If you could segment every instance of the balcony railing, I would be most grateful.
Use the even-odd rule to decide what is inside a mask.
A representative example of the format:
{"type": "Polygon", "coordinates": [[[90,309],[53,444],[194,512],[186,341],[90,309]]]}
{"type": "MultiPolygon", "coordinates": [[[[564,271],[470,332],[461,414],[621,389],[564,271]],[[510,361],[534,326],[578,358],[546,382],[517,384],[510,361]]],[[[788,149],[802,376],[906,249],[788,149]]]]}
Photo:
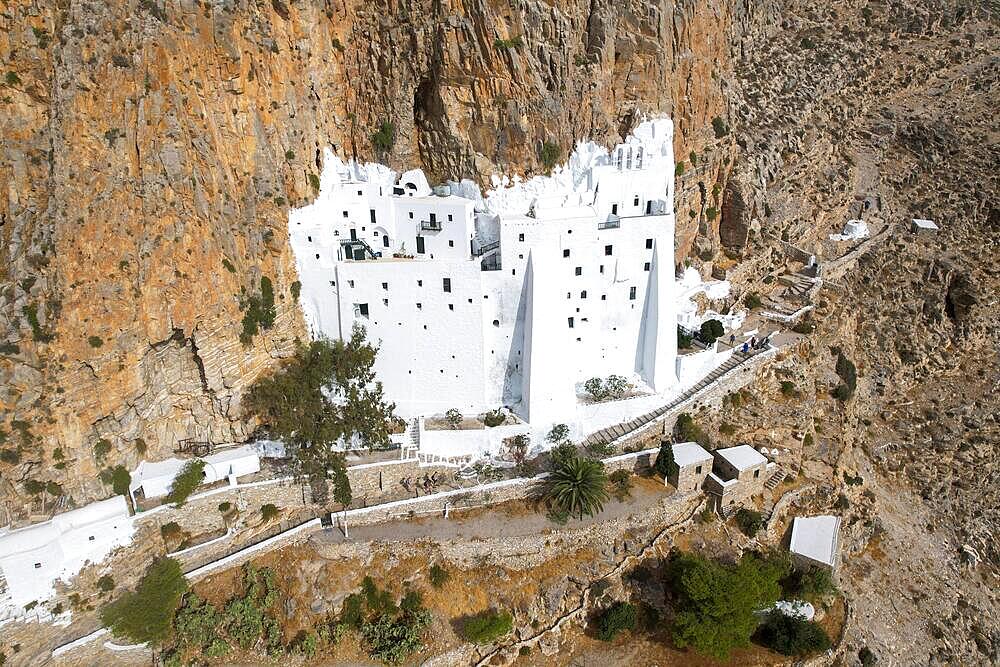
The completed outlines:
{"type": "Polygon", "coordinates": [[[620,227],[620,218],[614,217],[604,222],[600,222],[598,225],[598,230],[609,229],[615,229],[620,227]]]}
{"type": "Polygon", "coordinates": [[[442,231],[442,225],[440,221],[420,221],[420,227],[422,231],[442,231]]]}

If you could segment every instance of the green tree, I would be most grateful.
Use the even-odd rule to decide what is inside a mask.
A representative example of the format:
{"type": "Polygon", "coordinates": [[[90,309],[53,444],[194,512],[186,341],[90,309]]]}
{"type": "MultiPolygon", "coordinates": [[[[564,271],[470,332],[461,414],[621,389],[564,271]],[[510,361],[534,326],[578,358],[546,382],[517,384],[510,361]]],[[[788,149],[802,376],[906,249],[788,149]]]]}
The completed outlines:
{"type": "Polygon", "coordinates": [[[608,489],[608,480],[602,463],[595,460],[573,456],[554,469],[546,480],[543,495],[554,510],[581,518],[585,515],[590,516],[601,511],[609,496],[608,489]]]}
{"type": "Polygon", "coordinates": [[[681,413],[678,417],[675,423],[674,432],[676,439],[681,442],[695,442],[707,450],[713,449],[711,439],[705,431],[697,424],[689,413],[681,413]]]}
{"type": "Polygon", "coordinates": [[[721,322],[716,319],[710,319],[705,321],[701,324],[699,333],[702,340],[706,343],[710,345],[716,341],[719,338],[724,335],[724,328],[721,322]]]}
{"type": "Polygon", "coordinates": [[[753,537],[759,532],[763,525],[763,517],[761,513],[757,511],[745,508],[741,508],[736,512],[735,519],[737,524],[743,533],[749,537],[753,537]]]}
{"type": "Polygon", "coordinates": [[[615,496],[619,501],[623,501],[627,498],[631,496],[632,484],[631,478],[633,473],[626,469],[619,469],[610,474],[608,478],[611,484],[611,487],[615,496]]]}
{"type": "Polygon", "coordinates": [[[366,342],[364,329],[356,325],[349,340],[320,340],[299,348],[293,357],[276,371],[258,380],[244,399],[245,410],[259,420],[263,430],[271,437],[284,442],[301,475],[314,479],[327,479],[331,470],[343,468],[344,461],[338,447],[339,443],[356,442],[371,449],[387,447],[395,405],[384,400],[381,382],[376,382],[373,369],[377,348],[366,342]]]}
{"type": "Polygon", "coordinates": [[[568,440],[570,431],[567,425],[562,423],[553,425],[546,438],[549,442],[557,445],[568,440]]]}
{"type": "Polygon", "coordinates": [[[542,162],[545,167],[546,171],[551,171],[560,159],[561,154],[561,150],[557,144],[546,140],[542,145],[540,151],[540,157],[542,162]]]}
{"type": "Polygon", "coordinates": [[[436,563],[431,565],[429,572],[429,577],[432,587],[439,589],[443,587],[451,577],[450,573],[444,568],[436,563]]]}
{"type": "Polygon", "coordinates": [[[113,469],[112,476],[112,482],[113,492],[117,495],[128,495],[131,478],[129,471],[123,465],[118,465],[113,469]]]}
{"type": "Polygon", "coordinates": [[[659,451],[653,465],[654,471],[666,481],[678,474],[679,468],[675,460],[672,443],[664,441],[660,445],[659,451]]]}
{"type": "Polygon", "coordinates": [[[380,126],[379,130],[371,135],[371,139],[373,147],[378,154],[385,154],[390,152],[394,146],[395,138],[395,127],[393,123],[389,121],[384,121],[380,126]]]}
{"type": "Polygon", "coordinates": [[[695,554],[675,552],[668,563],[667,578],[676,612],[671,630],[674,641],[679,648],[691,647],[698,652],[723,660],[735,649],[749,645],[751,635],[757,626],[756,610],[772,605],[781,595],[779,581],[785,572],[781,567],[748,553],[734,566],[726,566],[695,554]]]}
{"type": "Polygon", "coordinates": [[[153,563],[141,579],[135,591],[126,594],[117,600],[105,606],[101,611],[101,622],[115,634],[134,643],[148,642],[154,645],[161,645],[170,635],[175,614],[182,597],[187,589],[187,583],[178,561],[170,558],[161,558],[153,563]]]}
{"type": "Polygon", "coordinates": [[[759,641],[769,648],[787,656],[803,656],[828,649],[830,645],[830,638],[819,625],[796,616],[787,615],[779,611],[775,610],[769,613],[760,628],[758,635],[759,641]]]}
{"type": "Polygon", "coordinates": [[[463,422],[463,415],[457,408],[451,408],[445,412],[445,418],[451,428],[456,428],[463,422]]]}

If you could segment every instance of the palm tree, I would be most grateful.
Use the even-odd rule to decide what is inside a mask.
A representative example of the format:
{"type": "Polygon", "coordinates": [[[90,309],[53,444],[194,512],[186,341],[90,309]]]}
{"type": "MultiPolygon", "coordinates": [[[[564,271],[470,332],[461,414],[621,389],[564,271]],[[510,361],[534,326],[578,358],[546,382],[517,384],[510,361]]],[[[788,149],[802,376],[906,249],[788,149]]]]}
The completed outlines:
{"type": "Polygon", "coordinates": [[[550,473],[545,486],[544,497],[555,511],[576,516],[582,519],[584,515],[591,516],[603,509],[603,505],[609,496],[607,488],[608,482],[602,462],[592,459],[573,456],[563,461],[550,473]]]}

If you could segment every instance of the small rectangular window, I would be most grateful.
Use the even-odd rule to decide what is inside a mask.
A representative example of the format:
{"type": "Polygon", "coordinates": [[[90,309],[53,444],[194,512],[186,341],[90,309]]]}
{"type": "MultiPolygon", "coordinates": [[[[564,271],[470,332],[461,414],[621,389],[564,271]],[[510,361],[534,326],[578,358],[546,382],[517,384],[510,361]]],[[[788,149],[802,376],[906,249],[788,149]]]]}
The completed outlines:
{"type": "Polygon", "coordinates": [[[434,213],[430,213],[430,222],[436,222],[436,214],[434,213]]]}
{"type": "Polygon", "coordinates": [[[453,311],[454,309],[454,304],[448,304],[448,307],[450,311],[453,311]]]}
{"type": "Polygon", "coordinates": [[[354,281],[349,279],[348,284],[350,288],[354,288],[354,281]]]}
{"type": "Polygon", "coordinates": [[[613,204],[612,207],[612,215],[617,215],[618,211],[618,204],[613,204]]]}
{"type": "Polygon", "coordinates": [[[449,240],[448,243],[449,247],[454,247],[454,240],[449,240]]]}
{"type": "Polygon", "coordinates": [[[611,256],[613,253],[613,246],[611,245],[606,245],[604,249],[604,252],[605,256],[611,256]]]}
{"type": "Polygon", "coordinates": [[[408,214],[409,219],[413,219],[414,215],[414,214],[411,210],[408,214]]]}
{"type": "Polygon", "coordinates": [[[383,305],[387,307],[389,305],[388,300],[387,298],[383,298],[383,305]]]}
{"type": "Polygon", "coordinates": [[[454,220],[453,219],[452,213],[447,215],[447,220],[450,221],[454,220]]]}
{"type": "Polygon", "coordinates": [[[644,271],[650,271],[651,266],[650,262],[646,262],[645,264],[644,262],[644,271]]]}
{"type": "Polygon", "coordinates": [[[358,196],[362,196],[363,195],[363,191],[362,190],[358,190],[357,192],[358,196]]]}
{"type": "Polygon", "coordinates": [[[518,240],[522,242],[526,239],[524,239],[524,234],[522,233],[520,233],[518,239],[518,240]]]}
{"type": "Polygon", "coordinates": [[[369,318],[369,308],[367,303],[361,303],[359,304],[355,304],[355,316],[360,317],[369,318]]]}
{"type": "Polygon", "coordinates": [[[653,245],[653,239],[651,238],[647,238],[645,242],[645,248],[648,249],[652,249],[653,245]]]}
{"type": "Polygon", "coordinates": [[[602,301],[606,301],[606,294],[602,294],[601,297],[601,299],[602,301]]]}
{"type": "Polygon", "coordinates": [[[349,217],[348,210],[347,212],[346,210],[342,212],[342,216],[343,218],[347,218],[349,217]]]}
{"type": "Polygon", "coordinates": [[[35,569],[40,569],[42,566],[42,564],[40,563],[35,563],[34,566],[35,569]]]}
{"type": "Polygon", "coordinates": [[[422,303],[418,302],[416,303],[416,307],[419,311],[419,309],[422,309],[422,303]]]}
{"type": "Polygon", "coordinates": [[[695,470],[696,474],[700,474],[702,471],[702,466],[698,465],[695,470]]]}
{"type": "Polygon", "coordinates": [[[568,327],[570,328],[574,328],[574,319],[573,317],[569,317],[568,320],[568,327]]]}
{"type": "Polygon", "coordinates": [[[579,266],[575,268],[575,275],[578,276],[582,276],[582,267],[579,267],[579,266]]]}
{"type": "Polygon", "coordinates": [[[451,279],[449,278],[443,278],[443,291],[447,293],[451,293],[451,279]]]}
{"type": "Polygon", "coordinates": [[[387,282],[383,282],[382,285],[383,290],[388,290],[388,284],[387,282]]]}
{"type": "Polygon", "coordinates": [[[425,244],[423,236],[416,236],[416,252],[419,254],[425,254],[425,244]]]}
{"type": "Polygon", "coordinates": [[[587,292],[588,291],[585,290],[581,291],[580,296],[581,299],[586,299],[587,297],[587,292]]]}
{"type": "Polygon", "coordinates": [[[630,287],[629,295],[629,299],[631,300],[635,300],[636,298],[636,292],[637,288],[635,286],[631,286],[633,287],[630,287]]]}
{"type": "Polygon", "coordinates": [[[639,206],[639,198],[637,195],[634,199],[633,205],[637,207],[639,206]]]}
{"type": "Polygon", "coordinates": [[[376,224],[376,212],[374,209],[370,209],[370,221],[372,225],[376,224]]]}
{"type": "Polygon", "coordinates": [[[422,287],[422,280],[417,280],[417,283],[418,287],[422,287]]]}
{"type": "Polygon", "coordinates": [[[564,249],[563,252],[563,256],[564,258],[568,258],[570,255],[570,250],[568,249],[564,249]]]}
{"type": "Polygon", "coordinates": [[[754,471],[754,478],[759,478],[759,476],[760,470],[758,469],[754,471]]]}
{"type": "Polygon", "coordinates": [[[600,265],[599,268],[599,273],[602,274],[604,273],[604,265],[600,265]]]}
{"type": "Polygon", "coordinates": [[[312,238],[311,236],[307,236],[307,238],[308,242],[312,242],[312,238]]]}

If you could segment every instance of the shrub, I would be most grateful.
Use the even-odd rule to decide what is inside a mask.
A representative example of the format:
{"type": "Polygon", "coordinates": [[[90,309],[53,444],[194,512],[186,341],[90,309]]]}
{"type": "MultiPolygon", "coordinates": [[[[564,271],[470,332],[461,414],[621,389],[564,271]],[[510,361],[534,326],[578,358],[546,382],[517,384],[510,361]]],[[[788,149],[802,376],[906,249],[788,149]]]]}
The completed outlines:
{"type": "Polygon", "coordinates": [[[201,458],[187,461],[172,481],[170,492],[166,498],[166,502],[174,503],[176,507],[181,507],[194,490],[203,483],[205,462],[201,458]]]}
{"type": "Polygon", "coordinates": [[[638,613],[635,606],[626,602],[617,602],[602,613],[597,622],[598,629],[597,638],[603,641],[613,641],[620,632],[634,630],[637,624],[638,613]]]}
{"type": "Polygon", "coordinates": [[[494,427],[502,425],[506,421],[506,416],[500,408],[485,413],[483,421],[487,427],[494,427]]]}
{"type": "Polygon", "coordinates": [[[224,257],[222,260],[222,264],[225,269],[234,275],[237,271],[235,266],[229,259],[224,257]]]}
{"type": "Polygon", "coordinates": [[[689,155],[689,158],[693,166],[697,166],[698,158],[696,152],[692,151],[691,151],[689,155]]]}
{"type": "Polygon", "coordinates": [[[47,343],[52,341],[54,337],[51,333],[43,329],[38,319],[38,308],[36,304],[27,304],[22,307],[22,312],[25,316],[31,329],[33,340],[37,342],[47,343]]]}
{"type": "Polygon", "coordinates": [[[549,451],[549,456],[552,468],[555,469],[561,467],[569,460],[579,455],[575,446],[571,443],[567,441],[563,441],[549,451]]]}
{"type": "Polygon", "coordinates": [[[856,388],[857,377],[855,364],[845,356],[842,351],[838,351],[835,368],[837,375],[844,381],[834,390],[834,397],[842,401],[848,400],[853,394],[856,388]]]}
{"type": "Polygon", "coordinates": [[[102,438],[93,447],[93,452],[95,459],[99,461],[103,460],[106,456],[111,451],[112,445],[110,441],[102,438]]]}
{"type": "Polygon", "coordinates": [[[743,301],[747,308],[751,310],[757,309],[762,305],[762,301],[758,294],[753,291],[745,296],[743,301]]]}
{"type": "Polygon", "coordinates": [[[734,424],[727,422],[722,422],[719,426],[719,430],[721,434],[728,436],[733,435],[736,431],[736,427],[734,424]]]}
{"type": "Polygon", "coordinates": [[[295,159],[295,154],[294,150],[290,149],[288,149],[285,153],[285,158],[287,161],[291,161],[295,159]]]}
{"type": "Polygon", "coordinates": [[[439,589],[443,587],[451,577],[450,573],[445,569],[436,563],[431,565],[429,572],[429,577],[431,585],[435,588],[439,589]]]}
{"type": "Polygon", "coordinates": [[[712,120],[712,126],[716,139],[720,139],[728,135],[729,129],[721,117],[716,116],[712,120]]]}
{"type": "Polygon", "coordinates": [[[555,468],[545,482],[543,497],[556,511],[563,511],[570,515],[577,515],[582,519],[584,515],[590,516],[602,510],[604,502],[608,499],[607,480],[603,464],[599,461],[573,456],[555,468]]]}
{"type": "Polygon", "coordinates": [[[167,522],[169,523],[162,524],[160,528],[162,538],[167,541],[173,540],[178,538],[182,535],[182,530],[180,526],[177,522],[167,522]]]}
{"type": "Polygon", "coordinates": [[[133,442],[136,452],[142,457],[146,452],[148,448],[147,444],[144,439],[138,438],[133,442]]]}
{"type": "Polygon", "coordinates": [[[114,578],[109,574],[105,574],[98,579],[96,583],[97,589],[105,593],[113,591],[115,587],[114,578]]]}
{"type": "Polygon", "coordinates": [[[602,401],[606,396],[604,388],[604,384],[600,378],[593,377],[584,382],[584,388],[591,396],[594,401],[602,401]]]}
{"type": "Polygon", "coordinates": [[[380,154],[385,154],[391,151],[394,145],[395,139],[395,127],[393,123],[389,121],[384,121],[380,126],[379,130],[375,132],[371,135],[372,145],[375,151],[380,154]]]}
{"type": "Polygon", "coordinates": [[[791,656],[802,656],[812,653],[827,650],[830,646],[830,639],[822,628],[816,623],[804,620],[799,617],[788,615],[775,610],[768,614],[758,633],[759,640],[766,646],[784,655],[791,656]]]}
{"type": "Polygon", "coordinates": [[[611,484],[614,495],[619,501],[623,501],[630,496],[633,485],[631,479],[632,473],[625,469],[619,469],[610,474],[608,478],[611,484]]]}
{"type": "Polygon", "coordinates": [[[23,486],[26,492],[32,495],[38,495],[45,491],[45,483],[32,479],[24,480],[23,486]]]}
{"type": "Polygon", "coordinates": [[[740,508],[736,513],[735,518],[737,524],[743,533],[750,537],[756,536],[763,524],[763,518],[760,512],[744,508],[740,508]]]}
{"type": "Polygon", "coordinates": [[[103,608],[100,615],[102,623],[116,635],[137,643],[148,642],[154,645],[162,643],[169,635],[176,610],[188,586],[178,562],[169,558],[161,558],[153,563],[141,579],[135,591],[127,594],[103,608]]]}
{"type": "Polygon", "coordinates": [[[554,444],[562,443],[568,440],[570,431],[568,425],[560,423],[554,425],[546,436],[546,440],[554,444]]]}
{"type": "Polygon", "coordinates": [[[542,145],[540,151],[540,158],[547,171],[551,171],[558,162],[561,156],[561,151],[558,145],[549,141],[545,141],[542,145]]]}
{"type": "Polygon", "coordinates": [[[290,292],[293,298],[293,299],[297,300],[299,298],[301,291],[301,281],[293,281],[290,286],[290,292]]]}
{"type": "Polygon", "coordinates": [[[523,40],[521,36],[515,36],[508,39],[503,39],[499,38],[495,39],[494,46],[499,50],[518,49],[523,46],[523,40]]]}
{"type": "Polygon", "coordinates": [[[681,413],[677,419],[674,428],[675,437],[680,442],[685,442],[692,441],[697,443],[705,449],[712,450],[712,442],[707,434],[694,420],[689,413],[681,413]]]}
{"type": "Polygon", "coordinates": [[[9,86],[15,86],[21,84],[21,80],[16,73],[12,71],[8,71],[5,76],[5,83],[9,86]]]}
{"type": "Polygon", "coordinates": [[[271,521],[279,515],[279,510],[274,504],[268,503],[261,506],[261,512],[262,520],[265,522],[271,521]]]}
{"type": "Polygon", "coordinates": [[[709,345],[713,344],[718,338],[724,335],[724,328],[721,322],[716,319],[710,319],[703,322],[700,327],[699,335],[702,340],[709,345]]]}
{"type": "Polygon", "coordinates": [[[123,465],[118,465],[113,469],[112,476],[112,482],[113,492],[117,495],[128,495],[131,478],[129,471],[123,465]]]}
{"type": "Polygon", "coordinates": [[[706,209],[706,219],[709,221],[713,221],[717,217],[718,213],[717,209],[714,207],[710,207],[706,209]]]}
{"type": "Polygon", "coordinates": [[[463,415],[457,408],[453,408],[446,411],[445,415],[445,419],[447,422],[453,429],[458,427],[463,422],[463,415]]]}
{"type": "Polygon", "coordinates": [[[862,647],[858,653],[858,659],[862,667],[874,667],[878,661],[877,656],[867,647],[862,647]]]}
{"type": "Polygon", "coordinates": [[[100,348],[103,344],[103,339],[98,336],[92,335],[88,337],[88,344],[93,348],[100,348]]]}
{"type": "Polygon", "coordinates": [[[204,650],[205,656],[209,658],[215,658],[224,656],[230,651],[231,647],[226,641],[220,638],[215,637],[204,650]]]}
{"type": "Polygon", "coordinates": [[[782,394],[789,397],[794,396],[798,393],[793,382],[786,380],[780,382],[780,390],[782,394]]]}
{"type": "Polygon", "coordinates": [[[678,349],[689,349],[691,346],[693,340],[692,336],[688,335],[678,326],[677,337],[677,345],[678,349]]]}
{"type": "Polygon", "coordinates": [[[679,177],[683,175],[685,171],[686,166],[684,161],[678,161],[675,166],[675,177],[679,177]]]}
{"type": "Polygon", "coordinates": [[[12,465],[17,465],[20,461],[20,455],[18,451],[14,449],[4,449],[0,451],[0,461],[12,465]]]}
{"type": "Polygon", "coordinates": [[[788,594],[809,600],[818,600],[837,591],[831,572],[824,568],[813,567],[805,570],[794,570],[783,583],[785,589],[788,594]]]}
{"type": "Polygon", "coordinates": [[[216,631],[223,619],[222,615],[215,606],[203,600],[193,592],[184,596],[182,605],[175,615],[174,627],[178,642],[182,646],[193,646],[200,649],[216,639],[216,631]]]}
{"type": "Polygon", "coordinates": [[[631,386],[625,378],[619,375],[610,375],[604,382],[605,393],[615,400],[623,398],[627,392],[631,389],[631,386]]]}
{"type": "Polygon", "coordinates": [[[218,511],[223,514],[225,514],[231,511],[232,507],[231,503],[227,501],[228,502],[223,502],[218,505],[218,511]]]}
{"type": "Polygon", "coordinates": [[[786,572],[781,567],[748,553],[734,566],[727,566],[695,554],[674,551],[667,565],[667,579],[676,612],[671,629],[673,640],[679,648],[691,647],[699,652],[725,661],[731,650],[748,645],[752,633],[757,626],[756,610],[772,605],[781,595],[779,581],[786,572]]]}
{"type": "Polygon", "coordinates": [[[482,645],[489,644],[497,639],[510,633],[513,629],[513,617],[508,611],[486,611],[466,621],[462,629],[462,635],[468,641],[482,645]]]}

